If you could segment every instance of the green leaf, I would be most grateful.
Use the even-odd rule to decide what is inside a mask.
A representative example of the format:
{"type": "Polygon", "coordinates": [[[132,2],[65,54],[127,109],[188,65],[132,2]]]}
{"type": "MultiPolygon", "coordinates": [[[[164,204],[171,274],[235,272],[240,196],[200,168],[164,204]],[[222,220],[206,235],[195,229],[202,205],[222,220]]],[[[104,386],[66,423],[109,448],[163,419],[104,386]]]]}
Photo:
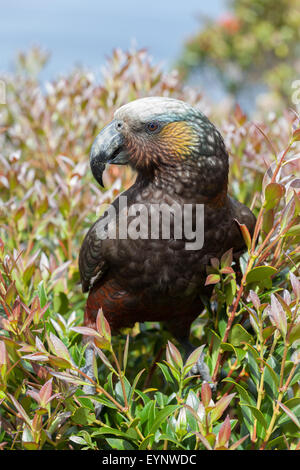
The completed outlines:
{"type": "Polygon", "coordinates": [[[256,282],[264,281],[268,278],[269,278],[277,272],[277,269],[273,267],[269,266],[259,266],[251,269],[248,273],[246,277],[246,281],[247,283],[248,284],[256,282]]]}
{"type": "Polygon", "coordinates": [[[289,339],[289,344],[291,344],[296,341],[300,339],[300,322],[294,324],[290,331],[288,339],[289,339]]]}
{"type": "Polygon", "coordinates": [[[76,410],[72,417],[73,421],[77,424],[82,425],[86,425],[93,421],[95,419],[95,415],[90,413],[90,409],[81,407],[76,410]]]}
{"type": "Polygon", "coordinates": [[[248,369],[251,377],[256,385],[259,383],[261,373],[260,372],[258,364],[259,356],[256,350],[253,348],[250,349],[250,345],[248,344],[247,343],[248,349],[247,353],[248,361],[248,369]]]}
{"type": "Polygon", "coordinates": [[[157,364],[161,370],[164,376],[167,383],[173,384],[174,386],[175,382],[174,379],[171,375],[169,369],[166,365],[161,363],[157,363],[157,364]]]}
{"type": "Polygon", "coordinates": [[[104,435],[113,435],[121,437],[127,439],[132,440],[132,436],[130,433],[126,433],[118,429],[107,426],[102,426],[102,427],[92,433],[91,436],[94,437],[104,435]]]}
{"type": "Polygon", "coordinates": [[[269,210],[273,208],[277,205],[284,194],[285,192],[285,188],[282,184],[276,183],[270,183],[266,186],[265,191],[265,200],[263,206],[265,210],[269,210]]]}
{"type": "Polygon", "coordinates": [[[186,449],[186,447],[185,447],[177,440],[171,436],[170,436],[166,434],[161,434],[158,439],[160,440],[158,441],[166,441],[171,442],[181,449],[187,450],[186,449]]]}
{"type": "Polygon", "coordinates": [[[220,345],[220,347],[223,351],[227,351],[234,352],[235,356],[236,354],[237,356],[236,351],[233,345],[229,343],[223,343],[223,341],[220,345]]]}
{"type": "Polygon", "coordinates": [[[279,401],[278,400],[278,404],[288,416],[296,425],[300,430],[300,423],[297,417],[290,408],[285,405],[279,401]]]}
{"type": "Polygon", "coordinates": [[[231,279],[228,283],[227,282],[224,288],[225,294],[226,303],[227,305],[231,305],[235,296],[237,288],[237,285],[235,279],[231,279]]]}
{"type": "Polygon", "coordinates": [[[94,395],[92,396],[86,395],[86,398],[89,398],[102,404],[106,406],[104,407],[108,407],[114,409],[118,409],[118,407],[108,399],[103,397],[104,396],[100,396],[102,397],[94,395]]]}
{"type": "Polygon", "coordinates": [[[231,378],[230,377],[228,378],[223,379],[223,382],[233,383],[239,396],[244,402],[250,405],[254,405],[255,404],[255,400],[247,391],[243,386],[236,382],[231,378]]]}
{"type": "MultiPolygon", "coordinates": [[[[115,386],[115,395],[118,402],[124,406],[125,403],[124,398],[123,388],[120,380],[118,380],[115,386]]],[[[131,387],[126,377],[123,377],[123,380],[127,401],[129,396],[131,387]]]]}
{"type": "Polygon", "coordinates": [[[298,417],[300,417],[300,399],[299,397],[295,397],[286,401],[284,404],[280,402],[278,402],[279,406],[281,407],[285,414],[281,416],[278,420],[278,425],[282,425],[286,423],[290,420],[300,429],[300,423],[298,417]]]}
{"type": "Polygon", "coordinates": [[[240,403],[240,406],[243,407],[247,407],[250,411],[253,417],[253,421],[254,421],[254,417],[262,425],[265,430],[267,429],[268,425],[261,411],[255,406],[250,405],[246,403],[240,403]]]}
{"type": "Polygon", "coordinates": [[[131,387],[130,392],[128,399],[129,404],[130,403],[132,399],[135,392],[136,387],[139,380],[141,376],[145,370],[146,369],[142,369],[136,376],[133,382],[131,387]]]}
{"type": "Polygon", "coordinates": [[[141,411],[139,414],[140,420],[141,418],[141,423],[145,428],[145,434],[151,434],[150,429],[154,421],[156,413],[156,403],[154,400],[150,400],[141,411]]]}
{"type": "Polygon", "coordinates": [[[139,447],[139,450],[146,450],[148,445],[154,436],[154,434],[149,434],[149,435],[145,437],[143,441],[141,443],[139,447]]]}
{"type": "Polygon", "coordinates": [[[70,436],[70,438],[69,438],[71,441],[76,443],[77,444],[82,445],[86,445],[86,442],[82,437],[78,436],[70,436]]]}
{"type": "Polygon", "coordinates": [[[124,439],[112,438],[106,438],[106,440],[111,447],[112,449],[121,450],[135,450],[135,446],[134,448],[128,441],[124,439]]]}
{"type": "Polygon", "coordinates": [[[233,346],[240,346],[241,344],[246,342],[249,343],[253,342],[253,339],[251,335],[239,324],[235,324],[231,330],[229,337],[230,344],[231,342],[233,346]]]}
{"type": "Polygon", "coordinates": [[[164,408],[158,412],[152,425],[149,431],[149,434],[155,434],[155,433],[159,428],[162,422],[164,422],[171,414],[180,409],[180,405],[169,405],[164,408]]]}
{"type": "Polygon", "coordinates": [[[279,385],[279,373],[275,371],[278,366],[273,356],[269,356],[269,357],[266,363],[266,361],[262,361],[263,363],[266,367],[264,374],[264,380],[268,387],[266,386],[266,392],[274,397],[275,397],[278,391],[279,385]]]}

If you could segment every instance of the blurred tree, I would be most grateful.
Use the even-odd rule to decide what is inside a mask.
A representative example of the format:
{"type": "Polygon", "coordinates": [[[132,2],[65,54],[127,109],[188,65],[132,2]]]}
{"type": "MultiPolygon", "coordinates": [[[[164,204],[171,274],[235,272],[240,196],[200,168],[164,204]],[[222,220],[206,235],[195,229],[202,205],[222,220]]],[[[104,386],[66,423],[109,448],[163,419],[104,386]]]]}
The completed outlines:
{"type": "Polygon", "coordinates": [[[300,76],[300,0],[231,0],[230,5],[231,12],[222,16],[216,21],[205,21],[205,27],[187,41],[180,62],[181,69],[187,74],[196,69],[207,67],[216,70],[226,90],[236,95],[250,83],[265,85],[274,93],[286,101],[291,99],[292,92],[291,83],[300,76]]]}

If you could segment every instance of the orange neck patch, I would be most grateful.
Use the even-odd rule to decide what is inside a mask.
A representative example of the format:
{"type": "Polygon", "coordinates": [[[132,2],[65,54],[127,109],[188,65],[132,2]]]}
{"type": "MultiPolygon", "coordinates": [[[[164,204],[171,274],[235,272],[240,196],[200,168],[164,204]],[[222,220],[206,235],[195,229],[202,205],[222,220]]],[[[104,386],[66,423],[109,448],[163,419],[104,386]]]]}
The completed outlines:
{"type": "Polygon", "coordinates": [[[172,122],[164,126],[159,135],[157,139],[162,147],[165,148],[170,156],[174,156],[180,158],[184,158],[190,155],[198,143],[198,139],[197,135],[195,131],[187,122],[183,121],[176,122],[172,122]]]}

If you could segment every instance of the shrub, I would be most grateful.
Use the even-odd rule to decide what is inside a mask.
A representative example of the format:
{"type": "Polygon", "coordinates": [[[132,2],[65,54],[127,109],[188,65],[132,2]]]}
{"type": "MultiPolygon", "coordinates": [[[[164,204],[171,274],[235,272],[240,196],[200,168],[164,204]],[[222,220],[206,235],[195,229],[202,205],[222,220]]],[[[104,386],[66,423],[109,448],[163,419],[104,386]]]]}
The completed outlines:
{"type": "Polygon", "coordinates": [[[109,326],[99,310],[95,338],[95,395],[85,396],[81,385],[90,381],[80,369],[84,364],[84,347],[81,336],[90,332],[81,327],[86,297],[81,292],[77,262],[79,248],[86,230],[120,189],[129,185],[133,177],[129,169],[110,168],[105,177],[107,190],[101,191],[92,178],[88,162],[89,147],[99,130],[110,120],[115,109],[129,100],[148,95],[173,96],[204,107],[203,97],[194,90],[183,86],[176,72],[165,74],[150,62],[146,51],[130,53],[115,50],[105,69],[102,83],[98,84],[91,73],[76,69],[70,75],[46,84],[46,91],[38,82],[36,72],[46,58],[37,49],[20,57],[18,73],[6,78],[8,106],[1,106],[0,233],[0,437],[1,448],[10,449],[260,449],[299,449],[299,302],[300,298],[299,265],[299,180],[295,175],[299,166],[299,121],[292,112],[283,112],[279,118],[266,118],[264,123],[253,124],[238,106],[228,116],[216,115],[214,108],[206,108],[206,112],[216,121],[226,141],[231,160],[230,189],[233,196],[252,207],[257,216],[257,227],[252,240],[245,226],[241,227],[248,249],[241,262],[242,279],[235,278],[230,250],[219,260],[213,259],[206,282],[214,284],[214,312],[204,311],[194,323],[192,332],[196,351],[184,362],[172,339],[156,322],[137,325],[126,335],[111,338],[109,326]],[[187,374],[204,347],[207,365],[218,384],[216,394],[212,394],[210,386],[187,374]],[[99,419],[94,412],[95,400],[105,405],[99,419]]]}

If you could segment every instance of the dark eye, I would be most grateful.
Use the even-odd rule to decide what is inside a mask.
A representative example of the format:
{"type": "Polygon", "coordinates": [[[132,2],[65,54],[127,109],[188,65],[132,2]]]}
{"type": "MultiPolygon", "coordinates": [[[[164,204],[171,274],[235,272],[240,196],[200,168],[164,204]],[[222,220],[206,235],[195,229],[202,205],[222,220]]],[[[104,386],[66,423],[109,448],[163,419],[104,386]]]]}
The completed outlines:
{"type": "Polygon", "coordinates": [[[147,123],[147,130],[150,132],[154,132],[159,129],[159,123],[155,121],[154,121],[147,123]]]}

